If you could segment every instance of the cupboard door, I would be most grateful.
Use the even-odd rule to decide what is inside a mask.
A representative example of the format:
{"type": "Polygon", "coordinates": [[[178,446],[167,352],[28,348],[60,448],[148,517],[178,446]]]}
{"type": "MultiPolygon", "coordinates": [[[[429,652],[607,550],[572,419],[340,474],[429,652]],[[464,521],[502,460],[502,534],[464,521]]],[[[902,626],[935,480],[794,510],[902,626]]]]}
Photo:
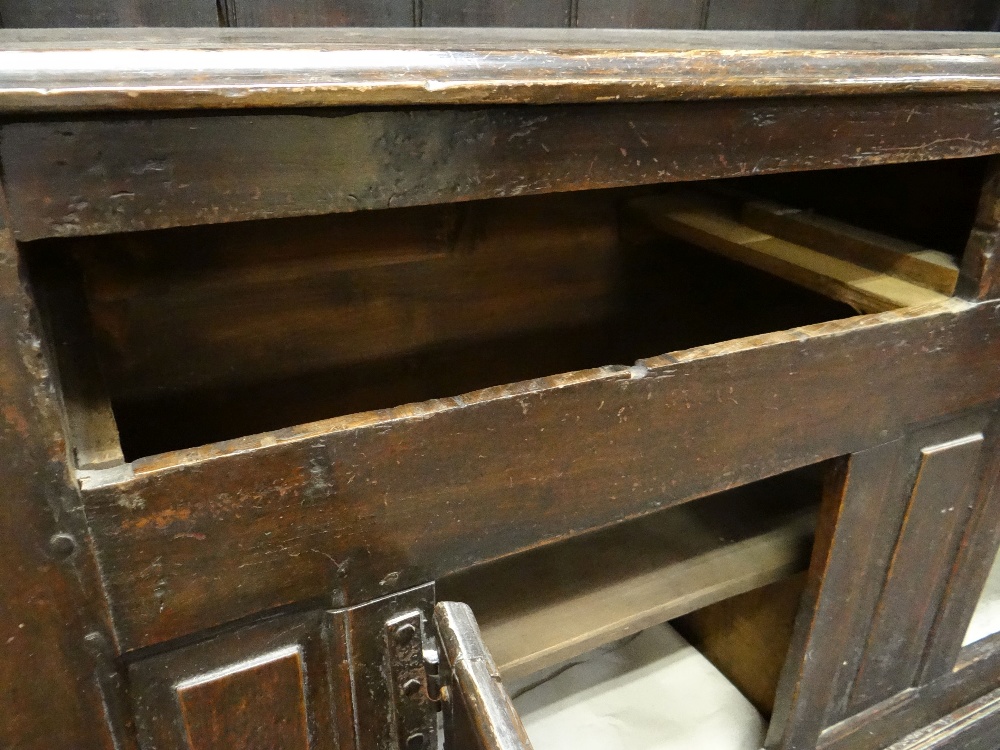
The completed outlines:
{"type": "Polygon", "coordinates": [[[279,617],[132,663],[129,672],[141,747],[151,750],[219,750],[230,747],[245,750],[324,750],[340,747],[334,716],[350,717],[350,691],[334,683],[341,644],[339,618],[318,612],[279,617]]]}
{"type": "Polygon", "coordinates": [[[445,712],[444,722],[445,750],[533,750],[522,723],[500,678],[499,670],[484,643],[472,610],[465,603],[441,602],[435,606],[434,619],[442,656],[441,663],[445,712]]]}

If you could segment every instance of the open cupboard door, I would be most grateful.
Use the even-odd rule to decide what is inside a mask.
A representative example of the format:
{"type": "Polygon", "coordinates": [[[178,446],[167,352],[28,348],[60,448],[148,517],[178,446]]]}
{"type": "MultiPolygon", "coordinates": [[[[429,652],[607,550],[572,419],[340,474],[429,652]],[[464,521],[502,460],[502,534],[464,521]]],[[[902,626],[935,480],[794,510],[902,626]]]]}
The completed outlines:
{"type": "Polygon", "coordinates": [[[501,680],[499,671],[483,640],[473,612],[466,604],[454,602],[439,602],[434,609],[434,621],[440,645],[444,728],[444,749],[449,750],[533,750],[526,731],[501,680]]]}

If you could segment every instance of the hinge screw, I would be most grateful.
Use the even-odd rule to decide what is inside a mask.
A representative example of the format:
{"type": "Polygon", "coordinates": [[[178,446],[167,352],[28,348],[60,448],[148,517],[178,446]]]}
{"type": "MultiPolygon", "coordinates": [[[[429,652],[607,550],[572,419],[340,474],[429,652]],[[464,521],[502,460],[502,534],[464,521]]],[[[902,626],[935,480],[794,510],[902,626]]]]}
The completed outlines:
{"type": "Polygon", "coordinates": [[[404,694],[411,696],[417,693],[421,689],[422,685],[420,680],[413,678],[406,681],[402,686],[404,694]]]}
{"type": "Polygon", "coordinates": [[[407,643],[412,639],[415,634],[415,628],[409,624],[403,624],[394,631],[394,638],[397,643],[402,645],[407,643]]]}
{"type": "Polygon", "coordinates": [[[76,550],[76,541],[71,535],[64,533],[57,533],[50,538],[49,543],[53,555],[60,559],[65,559],[70,557],[76,550]]]}

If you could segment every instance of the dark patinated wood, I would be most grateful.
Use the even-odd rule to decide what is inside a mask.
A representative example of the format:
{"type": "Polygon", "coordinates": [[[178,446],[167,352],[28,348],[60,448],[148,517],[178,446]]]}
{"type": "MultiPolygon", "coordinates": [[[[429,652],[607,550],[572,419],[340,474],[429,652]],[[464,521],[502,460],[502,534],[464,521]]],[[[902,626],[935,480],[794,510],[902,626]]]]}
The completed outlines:
{"type": "Polygon", "coordinates": [[[484,643],[473,612],[465,603],[441,602],[435,606],[434,621],[440,639],[442,654],[446,660],[446,677],[448,708],[446,715],[446,736],[450,733],[451,746],[469,748],[473,750],[531,750],[532,746],[515,708],[500,680],[500,672],[484,643]]]}
{"type": "Polygon", "coordinates": [[[414,0],[220,0],[220,7],[223,25],[233,27],[402,27],[416,25],[417,5],[414,0]]]}
{"type": "Polygon", "coordinates": [[[1000,397],[992,361],[997,344],[978,335],[982,326],[994,326],[997,312],[991,304],[965,309],[963,303],[949,301],[943,310],[892,312],[853,322],[813,325],[788,335],[710,346],[647,361],[636,368],[612,367],[347,418],[136,462],[134,479],[92,474],[85,495],[121,637],[131,648],[330,590],[347,602],[360,602],[389,588],[405,586],[557,537],[856,450],[898,435],[905,427],[1000,397]],[[212,487],[211,497],[195,506],[178,499],[203,494],[201,487],[212,487]],[[759,425],[752,435],[731,430],[735,424],[759,425]],[[959,390],[940,391],[939,381],[963,384],[959,390]],[[529,527],[514,522],[527,514],[536,519],[529,527]],[[662,441],[673,447],[668,454],[652,448],[662,441]],[[903,366],[917,355],[920,368],[903,366]],[[801,427],[822,422],[821,432],[801,427]],[[719,387],[732,397],[720,401],[719,387]]]}
{"type": "Polygon", "coordinates": [[[0,4],[0,21],[5,28],[114,27],[211,27],[217,25],[219,18],[214,0],[172,0],[166,3],[155,0],[33,0],[29,3],[18,0],[3,0],[0,4]]]}
{"type": "Polygon", "coordinates": [[[903,96],[884,99],[823,98],[758,101],[535,107],[309,111],[301,113],[19,123],[3,126],[0,147],[18,239],[117,232],[195,224],[417,205],[426,203],[813,169],[985,155],[999,150],[992,133],[1000,126],[1000,95],[968,95],[959,104],[945,96],[903,96]]]}
{"type": "Polygon", "coordinates": [[[892,745],[888,750],[993,750],[1000,735],[1000,690],[993,692],[954,712],[923,729],[892,745]]]}
{"type": "Polygon", "coordinates": [[[0,31],[0,110],[29,112],[271,107],[558,103],[798,96],[997,92],[1000,85],[996,39],[988,34],[921,33],[894,35],[873,33],[566,30],[396,29],[143,30],[141,41],[132,33],[111,30],[0,31]]]}
{"type": "Polygon", "coordinates": [[[707,4],[705,0],[677,0],[673,2],[660,2],[654,0],[576,0],[576,11],[575,26],[582,28],[606,28],[661,29],[680,28],[691,29],[702,28],[707,4]]]}
{"type": "Polygon", "coordinates": [[[984,183],[975,225],[972,230],[963,259],[959,291],[962,296],[974,299],[991,299],[1000,295],[1000,160],[993,159],[984,183]]]}
{"type": "MultiPolygon", "coordinates": [[[[918,431],[895,445],[896,457],[872,461],[870,470],[878,473],[879,489],[860,487],[850,492],[850,473],[842,513],[873,513],[864,524],[842,514],[835,526],[834,540],[842,536],[843,548],[815,546],[812,572],[828,589],[812,600],[810,586],[799,619],[809,618],[809,628],[797,627],[796,639],[809,634],[816,642],[837,643],[837,649],[817,649],[810,658],[802,658],[813,641],[793,645],[779,691],[778,707],[789,706],[790,715],[777,714],[772,721],[771,745],[784,748],[812,748],[822,733],[823,745],[844,730],[839,724],[823,733],[823,728],[838,723],[855,728],[845,747],[853,747],[869,722],[875,726],[874,739],[863,747],[881,747],[902,735],[892,735],[891,712],[902,706],[933,713],[936,690],[947,711],[982,692],[972,674],[990,662],[973,665],[969,680],[949,682],[951,673],[940,676],[938,683],[921,684],[939,675],[926,673],[927,654],[937,657],[938,638],[930,629],[945,600],[947,581],[959,554],[957,540],[965,531],[973,497],[990,491],[993,482],[994,442],[984,451],[984,431],[992,439],[991,412],[982,412],[918,431]],[[793,671],[808,690],[794,693],[793,671]],[[870,529],[867,535],[858,534],[860,528],[870,529]],[[815,653],[824,653],[830,656],[817,659],[815,653]],[[792,698],[782,702],[781,692],[792,698]],[[845,611],[843,601],[852,602],[845,611]]],[[[973,589],[950,593],[966,606],[979,594],[973,589]]],[[[960,643],[964,630],[947,634],[945,644],[960,643]]],[[[821,523],[817,539],[825,539],[821,523]]]]}
{"type": "Polygon", "coordinates": [[[1000,512],[1000,426],[995,419],[985,437],[984,460],[976,495],[973,500],[971,517],[960,545],[934,625],[920,678],[922,683],[948,674],[959,661],[965,635],[991,566],[1000,547],[1000,527],[995,520],[1000,512]]]}
{"type": "Polygon", "coordinates": [[[27,289],[22,266],[7,220],[3,196],[0,192],[0,325],[5,333],[0,340],[0,471],[4,481],[0,510],[0,587],[3,603],[0,609],[0,700],[5,719],[0,722],[0,745],[13,748],[51,746],[107,749],[132,747],[127,734],[128,719],[120,703],[121,676],[108,657],[114,652],[114,637],[103,617],[102,594],[76,492],[67,473],[67,457],[50,359],[46,355],[36,311],[27,289]],[[118,725],[112,728],[99,719],[107,712],[118,725]]]}
{"type": "Polygon", "coordinates": [[[903,692],[861,713],[837,723],[823,732],[818,747],[822,750],[881,750],[900,740],[917,728],[928,725],[969,704],[995,689],[1000,668],[1000,637],[984,640],[965,649],[953,672],[944,675],[921,687],[903,692]]]}
{"type": "MultiPolygon", "coordinates": [[[[616,205],[628,193],[590,191],[434,207],[206,227],[68,242],[56,241],[29,249],[41,267],[72,252],[79,261],[94,329],[93,344],[79,343],[77,360],[97,354],[121,439],[121,448],[128,460],[328,418],[458,394],[486,387],[603,365],[719,341],[851,316],[851,309],[763,273],[678,243],[625,246],[618,242],[616,205]]],[[[63,333],[52,319],[53,335],[70,336],[77,325],[63,333]]]]}
{"type": "MultiPolygon", "coordinates": [[[[209,15],[210,1],[197,6],[169,4],[170,10],[134,0],[71,0],[67,2],[8,3],[1,7],[0,21],[8,27],[158,25],[222,25],[373,26],[392,25],[401,27],[428,25],[446,18],[447,25],[586,26],[639,29],[648,28],[706,29],[709,5],[705,0],[672,0],[660,3],[643,0],[585,0],[543,3],[500,3],[495,11],[467,0],[435,0],[436,13],[426,19],[417,0],[393,0],[363,3],[356,0],[252,0],[252,13],[241,9],[246,3],[230,0],[221,1],[218,19],[209,15]]],[[[730,0],[718,0],[712,28],[753,29],[784,28],[818,29],[909,28],[965,31],[990,29],[996,20],[996,9],[990,0],[923,0],[919,3],[900,0],[787,0],[777,3],[750,2],[738,5],[730,0]]]]}
{"type": "MultiPolygon", "coordinates": [[[[941,284],[932,303],[812,325],[769,325],[761,335],[686,348],[639,360],[626,346],[588,349],[598,366],[442,398],[308,423],[325,412],[296,411],[298,426],[155,455],[156,446],[199,445],[207,431],[132,443],[114,428],[123,403],[157,400],[163,413],[202,387],[187,408],[213,410],[213,396],[245,377],[249,390],[313,366],[302,353],[365,366],[351,376],[380,383],[379,356],[459,342],[483,353],[478,369],[427,385],[515,381],[500,359],[527,355],[520,342],[494,348],[488,337],[556,321],[551,336],[584,339],[606,306],[658,324],[683,323],[647,298],[630,309],[621,297],[673,293],[648,264],[653,245],[628,274],[603,264],[616,242],[608,195],[587,196],[575,235],[551,204],[511,201],[512,214],[534,205],[545,219],[532,235],[529,216],[486,230],[473,217],[502,215],[484,207],[374,212],[332,243],[340,216],[221,229],[238,221],[725,177],[991,155],[1000,152],[1000,60],[992,37],[621,33],[314,31],[152,32],[140,45],[112,32],[10,33],[0,57],[3,180],[13,209],[0,282],[0,310],[11,332],[0,356],[12,501],[0,517],[15,544],[2,554],[15,593],[0,625],[33,625],[3,669],[52,672],[51,684],[17,684],[8,701],[21,709],[0,736],[16,745],[100,747],[334,746],[394,750],[408,741],[409,719],[387,629],[397,616],[430,618],[437,578],[567,539],[818,462],[833,461],[807,584],[777,696],[769,744],[777,748],[863,750],[889,745],[926,722],[942,721],[916,742],[979,742],[996,721],[989,693],[1000,683],[1000,639],[961,648],[960,638],[996,545],[996,426],[988,424],[1000,394],[1000,310],[995,301],[996,188],[989,178],[963,265],[962,300],[941,284]],[[344,321],[324,329],[330,304],[396,285],[399,295],[341,307],[344,321]],[[214,353],[183,347],[197,310],[210,310],[200,344],[224,341],[214,353]],[[29,275],[48,325],[41,344],[21,272],[29,275]],[[283,289],[286,317],[267,318],[265,289],[283,289]],[[479,309],[454,293],[470,279],[468,290],[497,293],[479,309]],[[351,316],[367,302],[389,334],[351,316]],[[362,225],[399,222],[404,238],[362,225]],[[166,230],[138,238],[105,235],[147,229],[166,230]],[[62,721],[42,726],[52,700],[62,721]],[[257,369],[232,366],[244,352],[257,369]],[[444,258],[455,275],[434,274],[444,258]]],[[[442,697],[465,709],[467,738],[490,747],[525,744],[490,659],[444,644],[456,677],[442,697]]],[[[893,0],[866,6],[840,2],[835,12],[892,25],[922,23],[893,0]]],[[[707,292],[682,298],[707,320],[729,309],[707,292]]],[[[524,8],[482,5],[482,17],[512,24],[524,8]]],[[[331,7],[303,2],[285,6],[289,21],[331,7]]],[[[416,682],[424,707],[438,700],[429,671],[416,682]]],[[[126,422],[132,433],[152,428],[138,408],[126,422]]],[[[239,23],[239,2],[220,5],[224,23],[239,23]]],[[[781,319],[765,295],[759,320],[781,319]]],[[[242,0],[265,18],[283,9],[242,0]]],[[[580,3],[567,4],[567,24],[580,23],[580,3]]],[[[661,241],[660,256],[693,250],[661,241]]],[[[423,4],[446,19],[457,7],[423,4]]],[[[416,392],[397,383],[378,396],[416,392]]]]}
{"type": "Polygon", "coordinates": [[[707,5],[705,27],[711,29],[798,29],[809,28],[814,2],[803,2],[799,0],[711,0],[707,5]]]}
{"type": "Polygon", "coordinates": [[[324,612],[282,615],[158,655],[139,659],[128,667],[141,747],[151,750],[174,747],[209,750],[227,746],[316,750],[342,748],[332,718],[340,702],[339,710],[350,712],[350,691],[338,692],[331,682],[333,667],[343,655],[343,635],[327,623],[324,612]]]}
{"type": "Polygon", "coordinates": [[[855,453],[830,473],[814,542],[812,559],[787,658],[778,683],[767,741],[768,747],[798,750],[814,747],[825,723],[824,714],[852,682],[853,674],[844,674],[852,659],[851,651],[867,631],[868,621],[877,603],[879,572],[887,566],[900,515],[890,491],[903,449],[902,439],[855,453]],[[859,570],[872,571],[872,586],[858,589],[855,576],[859,570]],[[842,601],[849,590],[852,594],[853,606],[845,612],[842,601]],[[882,533],[854,534],[856,528],[878,529],[882,533]],[[838,644],[837,648],[820,648],[824,644],[838,644]]]}
{"type": "Polygon", "coordinates": [[[971,424],[959,424],[950,429],[956,430],[942,442],[940,434],[934,436],[935,444],[922,447],[905,514],[869,633],[870,643],[858,667],[848,707],[849,713],[855,713],[914,685],[917,681],[931,628],[944,594],[944,589],[978,488],[986,419],[974,419],[971,424]]]}
{"type": "MultiPolygon", "coordinates": [[[[513,0],[466,0],[460,3],[449,0],[421,0],[420,24],[427,27],[501,27],[506,29],[520,27],[548,27],[565,28],[571,25],[572,0],[536,0],[530,4],[513,0]]],[[[511,32],[505,30],[505,35],[509,36],[511,32]]]]}
{"type": "MultiPolygon", "coordinates": [[[[342,722],[354,718],[355,745],[342,740],[341,748],[354,746],[361,750],[393,750],[406,747],[407,737],[400,736],[393,694],[403,691],[403,685],[394,683],[395,675],[389,663],[389,647],[387,639],[394,637],[386,625],[397,616],[416,611],[423,618],[425,633],[413,633],[413,639],[431,635],[435,592],[434,584],[430,583],[372,600],[358,606],[340,610],[345,620],[347,653],[352,711],[344,712],[344,707],[339,707],[342,722]]],[[[426,683],[420,689],[427,694],[426,683]]],[[[427,647],[431,647],[431,641],[425,640],[427,647]]]]}
{"type": "Polygon", "coordinates": [[[129,748],[128,721],[116,692],[122,687],[119,672],[109,659],[114,650],[114,638],[104,615],[100,585],[76,492],[69,479],[58,393],[54,390],[52,364],[40,335],[38,314],[27,289],[22,264],[7,222],[6,208],[0,192],[0,317],[5,334],[0,345],[0,474],[5,485],[0,510],[0,587],[3,603],[0,612],[0,705],[4,706],[4,719],[0,724],[0,745],[7,747],[42,747],[129,748]],[[94,719],[106,713],[114,719],[115,727],[94,719]]]}

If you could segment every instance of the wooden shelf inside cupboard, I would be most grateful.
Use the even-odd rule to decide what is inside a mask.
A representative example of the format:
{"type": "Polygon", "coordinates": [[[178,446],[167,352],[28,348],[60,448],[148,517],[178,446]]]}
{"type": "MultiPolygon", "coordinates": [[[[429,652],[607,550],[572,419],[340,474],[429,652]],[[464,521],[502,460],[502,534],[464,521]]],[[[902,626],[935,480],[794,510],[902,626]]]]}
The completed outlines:
{"type": "Polygon", "coordinates": [[[610,642],[804,570],[809,561],[820,493],[820,473],[811,467],[658,512],[645,517],[476,568],[439,581],[439,597],[467,602],[475,613],[486,641],[505,679],[518,680],[610,642]]]}

